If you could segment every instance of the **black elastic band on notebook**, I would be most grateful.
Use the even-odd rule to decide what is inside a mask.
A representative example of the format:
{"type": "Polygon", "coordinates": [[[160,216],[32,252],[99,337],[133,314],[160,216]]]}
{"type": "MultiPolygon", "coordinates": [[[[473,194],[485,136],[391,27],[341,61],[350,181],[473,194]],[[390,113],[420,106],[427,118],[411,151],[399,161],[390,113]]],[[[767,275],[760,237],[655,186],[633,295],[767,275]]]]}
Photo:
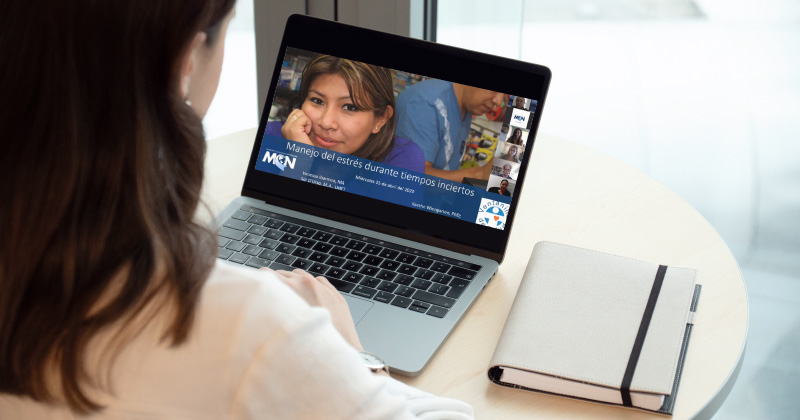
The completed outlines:
{"type": "Polygon", "coordinates": [[[630,356],[620,389],[624,406],[631,407],[632,405],[630,392],[630,388],[634,374],[642,349],[656,304],[663,282],[667,268],[667,266],[659,265],[650,294],[630,356]]]}

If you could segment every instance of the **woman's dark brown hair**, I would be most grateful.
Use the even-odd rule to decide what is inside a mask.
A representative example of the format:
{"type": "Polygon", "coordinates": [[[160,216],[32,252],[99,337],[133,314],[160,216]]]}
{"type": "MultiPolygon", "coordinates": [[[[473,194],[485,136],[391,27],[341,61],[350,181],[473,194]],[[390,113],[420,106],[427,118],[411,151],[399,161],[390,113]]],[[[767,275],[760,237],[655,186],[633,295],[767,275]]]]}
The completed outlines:
{"type": "MultiPolygon", "coordinates": [[[[303,71],[300,92],[301,98],[307,99],[311,83],[320,75],[335,74],[343,78],[348,88],[353,105],[360,111],[370,111],[379,117],[384,116],[390,106],[393,112],[396,108],[390,69],[355,61],[327,55],[321,55],[310,62],[303,71]]],[[[393,144],[396,122],[394,112],[378,133],[371,133],[366,142],[351,155],[380,162],[385,159],[392,148],[393,144]]]]}
{"type": "Polygon", "coordinates": [[[198,31],[208,32],[207,43],[215,43],[221,22],[232,8],[235,0],[42,1],[38,0],[3,0],[0,4],[0,100],[2,107],[0,114],[0,198],[0,363],[0,392],[30,397],[39,401],[64,401],[76,413],[100,408],[86,396],[86,387],[93,385],[83,358],[91,339],[108,328],[119,329],[157,303],[167,304],[171,318],[163,339],[176,346],[187,339],[200,290],[214,260],[213,235],[193,221],[203,178],[205,146],[200,119],[185,103],[180,90],[181,59],[198,31]]]}
{"type": "Polygon", "coordinates": [[[512,135],[507,140],[508,143],[518,145],[522,145],[522,130],[519,128],[515,128],[512,135]]]}

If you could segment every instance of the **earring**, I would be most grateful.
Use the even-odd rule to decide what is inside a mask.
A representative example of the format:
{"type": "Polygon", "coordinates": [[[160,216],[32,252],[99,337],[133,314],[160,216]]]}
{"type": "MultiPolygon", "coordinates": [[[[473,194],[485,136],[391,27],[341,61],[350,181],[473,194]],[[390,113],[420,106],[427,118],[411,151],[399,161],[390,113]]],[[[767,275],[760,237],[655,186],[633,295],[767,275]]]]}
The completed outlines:
{"type": "Polygon", "coordinates": [[[192,105],[192,104],[191,100],[186,99],[185,101],[186,105],[191,107],[192,105]]]}

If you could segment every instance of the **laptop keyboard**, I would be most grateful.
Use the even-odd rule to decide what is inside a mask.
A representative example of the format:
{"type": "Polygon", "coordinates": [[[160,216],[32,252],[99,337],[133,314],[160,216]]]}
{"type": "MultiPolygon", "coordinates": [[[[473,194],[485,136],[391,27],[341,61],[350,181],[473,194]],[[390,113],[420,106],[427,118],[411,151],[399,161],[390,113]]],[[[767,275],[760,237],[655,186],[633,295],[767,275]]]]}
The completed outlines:
{"type": "Polygon", "coordinates": [[[283,215],[245,204],[225,222],[218,232],[218,258],[256,268],[267,267],[276,270],[292,270],[300,268],[313,274],[326,277],[340,292],[407,309],[440,318],[444,317],[474,278],[481,266],[368,237],[283,215]]]}

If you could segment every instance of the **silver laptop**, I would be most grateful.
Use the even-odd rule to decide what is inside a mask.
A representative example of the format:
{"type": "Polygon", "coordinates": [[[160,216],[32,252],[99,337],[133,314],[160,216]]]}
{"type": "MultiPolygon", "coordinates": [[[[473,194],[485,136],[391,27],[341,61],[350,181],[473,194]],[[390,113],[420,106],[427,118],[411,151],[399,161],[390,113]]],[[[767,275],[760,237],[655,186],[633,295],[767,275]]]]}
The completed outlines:
{"type": "Polygon", "coordinates": [[[381,357],[394,372],[415,377],[422,371],[486,286],[502,261],[515,216],[551,75],[546,67],[297,15],[289,18],[240,197],[219,214],[219,259],[252,268],[301,269],[327,277],[347,300],[364,349],[381,357]],[[316,137],[316,143],[292,138],[299,126],[308,133],[318,125],[331,130],[332,120],[357,113],[352,85],[341,95],[341,85],[310,82],[302,98],[303,74],[316,81],[305,70],[322,57],[337,58],[379,69],[383,81],[390,76],[394,96],[398,97],[393,115],[397,128],[388,150],[379,157],[346,150],[333,138],[316,137]],[[460,138],[437,139],[450,154],[449,169],[482,167],[487,175],[453,181],[425,174],[425,161],[438,165],[419,132],[427,130],[423,123],[441,121],[442,115],[425,115],[426,109],[410,104],[408,98],[426,97],[426,89],[441,88],[449,83],[482,89],[502,95],[500,103],[461,127],[460,138]],[[308,105],[335,111],[326,123],[308,105]]]}

